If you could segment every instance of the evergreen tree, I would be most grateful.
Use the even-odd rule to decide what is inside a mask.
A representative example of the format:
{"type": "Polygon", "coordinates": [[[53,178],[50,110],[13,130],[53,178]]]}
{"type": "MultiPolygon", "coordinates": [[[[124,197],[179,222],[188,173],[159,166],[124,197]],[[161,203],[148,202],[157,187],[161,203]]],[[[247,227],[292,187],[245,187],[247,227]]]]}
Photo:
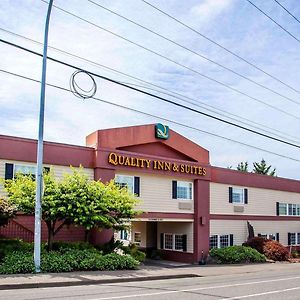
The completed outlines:
{"type": "Polygon", "coordinates": [[[248,162],[246,161],[247,162],[242,162],[238,164],[237,169],[238,171],[245,172],[249,172],[248,169],[248,162]]]}
{"type": "Polygon", "coordinates": [[[261,162],[254,162],[253,165],[253,172],[257,174],[259,174],[271,176],[275,176],[276,168],[275,168],[272,170],[271,171],[272,166],[270,165],[268,166],[263,158],[262,158],[261,162]]]}

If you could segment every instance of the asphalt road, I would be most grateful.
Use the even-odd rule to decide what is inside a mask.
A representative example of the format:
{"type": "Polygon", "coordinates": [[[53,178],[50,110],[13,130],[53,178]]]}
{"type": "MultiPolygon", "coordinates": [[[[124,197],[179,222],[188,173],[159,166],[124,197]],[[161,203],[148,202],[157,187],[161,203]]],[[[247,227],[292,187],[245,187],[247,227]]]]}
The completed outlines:
{"type": "Polygon", "coordinates": [[[196,278],[176,279],[109,284],[51,288],[4,290],[0,291],[0,300],[15,300],[26,299],[34,300],[41,299],[50,300],[54,299],[73,300],[93,300],[116,299],[158,299],[178,299],[182,300],[193,299],[210,300],[217,299],[221,300],[242,299],[261,299],[265,300],[269,299],[300,300],[300,264],[299,268],[278,272],[273,272],[247,273],[236,275],[231,274],[219,276],[200,277],[196,278]]]}

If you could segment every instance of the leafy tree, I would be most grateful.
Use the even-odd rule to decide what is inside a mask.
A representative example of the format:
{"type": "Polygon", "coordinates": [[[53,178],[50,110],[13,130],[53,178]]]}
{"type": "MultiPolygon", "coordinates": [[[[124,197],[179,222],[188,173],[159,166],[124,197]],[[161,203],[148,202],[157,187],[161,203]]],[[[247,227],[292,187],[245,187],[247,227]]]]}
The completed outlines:
{"type": "Polygon", "coordinates": [[[8,224],[9,219],[13,218],[14,217],[17,210],[16,206],[10,203],[7,199],[3,198],[0,198],[0,226],[4,226],[8,224]]]}
{"type": "MultiPolygon", "coordinates": [[[[72,224],[81,225],[88,230],[92,228],[116,228],[124,226],[124,219],[133,217],[137,212],[133,209],[137,203],[135,196],[130,193],[124,188],[120,188],[112,181],[107,184],[97,181],[89,180],[82,170],[72,169],[72,174],[65,174],[62,180],[55,179],[51,172],[48,174],[44,174],[44,193],[42,203],[42,218],[46,223],[48,231],[48,249],[52,250],[53,241],[56,234],[66,225],[72,224]]],[[[16,179],[7,181],[6,186],[6,190],[11,201],[17,205],[18,209],[27,214],[33,214],[35,209],[35,192],[36,182],[32,176],[17,175],[16,179]]]]}
{"type": "Polygon", "coordinates": [[[248,162],[246,161],[247,162],[242,162],[238,164],[237,169],[238,171],[245,172],[249,172],[248,169],[248,162]]]}
{"type": "Polygon", "coordinates": [[[268,166],[263,158],[262,158],[261,162],[254,162],[253,165],[254,166],[253,171],[254,173],[259,174],[271,176],[276,176],[276,168],[275,168],[272,170],[271,171],[272,166],[270,165],[268,166]]]}

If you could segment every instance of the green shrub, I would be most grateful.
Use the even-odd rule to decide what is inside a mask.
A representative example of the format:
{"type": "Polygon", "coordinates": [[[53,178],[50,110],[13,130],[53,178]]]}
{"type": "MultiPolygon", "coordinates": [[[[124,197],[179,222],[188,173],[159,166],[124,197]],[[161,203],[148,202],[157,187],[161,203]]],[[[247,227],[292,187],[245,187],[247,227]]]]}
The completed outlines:
{"type": "MultiPolygon", "coordinates": [[[[78,249],[71,249],[64,252],[54,251],[48,252],[44,250],[41,256],[41,268],[42,272],[64,272],[90,270],[110,270],[131,269],[135,269],[139,264],[139,262],[129,255],[119,255],[114,253],[103,255],[98,251],[94,249],[86,249],[82,250],[78,249]]],[[[7,254],[0,265],[0,274],[7,274],[30,273],[34,272],[33,252],[13,251],[7,254]]]]}
{"type": "Polygon", "coordinates": [[[239,263],[260,262],[265,262],[266,259],[264,255],[261,254],[256,250],[252,248],[243,246],[229,246],[231,247],[222,248],[218,249],[216,248],[210,250],[209,254],[220,263],[239,263]]]}
{"type": "Polygon", "coordinates": [[[108,254],[113,252],[117,249],[121,249],[125,246],[123,246],[123,242],[118,240],[114,241],[114,238],[112,238],[108,243],[101,245],[96,245],[95,247],[99,250],[103,252],[103,254],[108,254]]]}
{"type": "Polygon", "coordinates": [[[19,251],[28,252],[33,251],[33,244],[24,242],[22,240],[18,239],[0,239],[0,262],[2,261],[7,254],[13,251],[19,251]]]}
{"type": "Polygon", "coordinates": [[[242,244],[244,245],[252,248],[263,254],[269,259],[277,261],[283,261],[288,260],[289,256],[289,252],[288,251],[283,245],[276,241],[267,239],[260,237],[255,237],[242,244]]]}
{"type": "Polygon", "coordinates": [[[85,249],[92,250],[92,249],[96,250],[94,246],[88,243],[84,242],[69,242],[59,241],[55,241],[54,243],[53,241],[53,246],[52,250],[54,251],[58,251],[62,253],[71,250],[87,250],[85,249]]]}
{"type": "Polygon", "coordinates": [[[124,253],[129,255],[133,257],[136,260],[142,263],[143,262],[145,261],[146,257],[146,253],[140,250],[139,249],[137,245],[132,243],[127,246],[122,246],[120,249],[124,251],[124,253]]]}

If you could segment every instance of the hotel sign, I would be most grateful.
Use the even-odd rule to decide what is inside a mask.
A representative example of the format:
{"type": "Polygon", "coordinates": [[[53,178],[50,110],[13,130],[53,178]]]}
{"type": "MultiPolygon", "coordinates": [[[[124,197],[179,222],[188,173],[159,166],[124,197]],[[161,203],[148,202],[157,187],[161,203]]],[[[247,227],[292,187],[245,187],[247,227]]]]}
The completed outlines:
{"type": "Polygon", "coordinates": [[[165,125],[159,123],[155,125],[155,137],[161,139],[167,140],[169,137],[169,127],[165,125]]]}
{"type": "Polygon", "coordinates": [[[135,168],[146,169],[150,169],[160,171],[165,171],[181,173],[197,175],[204,176],[208,173],[205,167],[198,166],[189,164],[182,164],[173,162],[169,162],[161,160],[155,160],[121,155],[111,152],[108,157],[108,163],[115,166],[126,166],[135,168]]]}

